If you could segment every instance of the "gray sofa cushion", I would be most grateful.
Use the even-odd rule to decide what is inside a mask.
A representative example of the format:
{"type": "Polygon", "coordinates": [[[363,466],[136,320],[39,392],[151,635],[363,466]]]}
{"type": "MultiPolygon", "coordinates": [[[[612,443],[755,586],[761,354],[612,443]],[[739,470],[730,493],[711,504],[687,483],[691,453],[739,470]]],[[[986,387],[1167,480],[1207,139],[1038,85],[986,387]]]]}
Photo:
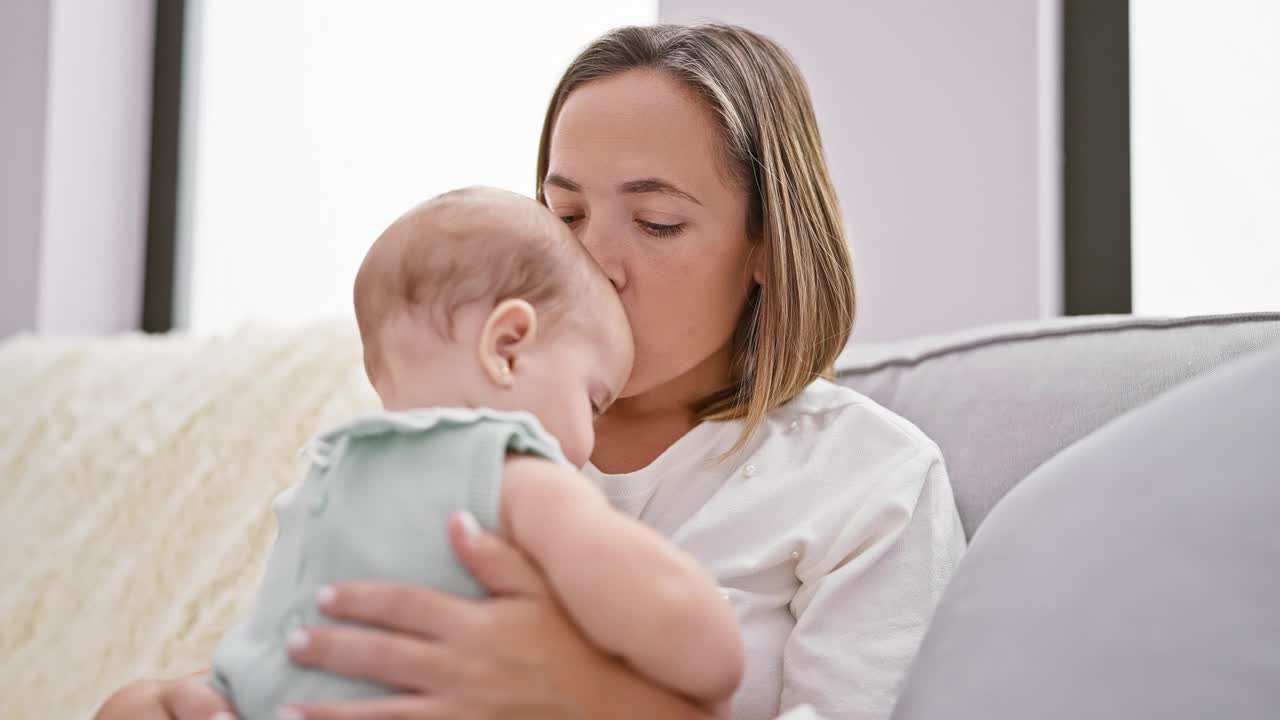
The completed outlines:
{"type": "Polygon", "coordinates": [[[1280,348],[1254,355],[1178,389],[1106,427],[1055,457],[1013,490],[984,523],[941,602],[894,713],[894,720],[1012,720],[1280,718],[1280,438],[1280,348]]]}
{"type": "Polygon", "coordinates": [[[957,335],[927,338],[902,344],[868,345],[853,342],[837,364],[837,379],[911,420],[940,444],[947,463],[962,521],[969,536],[1005,493],[1047,459],[1109,421],[1201,373],[1247,353],[1280,342],[1280,313],[1164,320],[1117,317],[1064,319],[1034,325],[987,328],[957,335]]]}

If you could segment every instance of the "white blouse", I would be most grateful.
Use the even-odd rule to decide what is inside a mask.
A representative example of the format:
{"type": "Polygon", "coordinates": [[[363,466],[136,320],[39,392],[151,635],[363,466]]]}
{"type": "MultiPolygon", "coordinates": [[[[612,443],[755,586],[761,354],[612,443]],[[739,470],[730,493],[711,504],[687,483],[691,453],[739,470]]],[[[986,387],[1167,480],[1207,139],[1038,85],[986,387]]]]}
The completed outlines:
{"type": "Polygon", "coordinates": [[[696,558],[714,575],[739,616],[746,649],[746,675],[733,703],[734,720],[800,719],[887,718],[937,601],[963,551],[965,540],[939,448],[912,424],[850,389],[817,380],[789,403],[771,412],[744,450],[719,463],[714,459],[732,447],[741,429],[739,422],[703,423],[685,435],[647,467],[632,473],[608,476],[590,465],[583,471],[600,485],[614,506],[654,527],[696,558]]]}

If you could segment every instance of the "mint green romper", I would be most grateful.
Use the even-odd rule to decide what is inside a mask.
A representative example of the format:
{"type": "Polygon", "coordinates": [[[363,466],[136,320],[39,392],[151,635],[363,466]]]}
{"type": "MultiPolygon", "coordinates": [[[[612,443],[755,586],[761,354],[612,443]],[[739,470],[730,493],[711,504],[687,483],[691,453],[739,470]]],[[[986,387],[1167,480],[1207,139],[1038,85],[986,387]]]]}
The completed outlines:
{"type": "Polygon", "coordinates": [[[418,583],[465,597],[481,597],[485,592],[456,560],[447,539],[447,520],[454,511],[471,510],[481,526],[492,531],[499,526],[499,503],[504,462],[508,454],[530,454],[567,464],[558,444],[531,414],[455,408],[442,408],[378,414],[359,418],[318,436],[303,451],[311,459],[305,477],[272,502],[280,527],[256,595],[246,616],[225,635],[214,652],[211,684],[233,703],[241,720],[273,719],[279,706],[292,702],[369,698],[393,693],[389,688],[294,665],[287,656],[286,639],[291,630],[302,625],[338,624],[317,611],[315,599],[319,587],[350,580],[380,580],[418,583]]]}

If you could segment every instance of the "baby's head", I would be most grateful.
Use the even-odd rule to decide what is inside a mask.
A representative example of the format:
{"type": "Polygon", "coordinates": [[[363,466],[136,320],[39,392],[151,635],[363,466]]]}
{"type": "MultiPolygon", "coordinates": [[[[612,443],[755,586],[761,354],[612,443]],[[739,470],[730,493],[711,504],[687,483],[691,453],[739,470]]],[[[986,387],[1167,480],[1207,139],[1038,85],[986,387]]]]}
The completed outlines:
{"type": "Polygon", "coordinates": [[[615,399],[629,378],[633,357],[633,341],[623,308],[608,279],[558,218],[529,198],[496,189],[470,188],[444,194],[408,211],[383,232],[370,249],[355,279],[354,297],[367,374],[387,410],[435,406],[485,407],[532,412],[560,443],[567,458],[578,467],[587,461],[594,443],[593,419],[615,399]]]}

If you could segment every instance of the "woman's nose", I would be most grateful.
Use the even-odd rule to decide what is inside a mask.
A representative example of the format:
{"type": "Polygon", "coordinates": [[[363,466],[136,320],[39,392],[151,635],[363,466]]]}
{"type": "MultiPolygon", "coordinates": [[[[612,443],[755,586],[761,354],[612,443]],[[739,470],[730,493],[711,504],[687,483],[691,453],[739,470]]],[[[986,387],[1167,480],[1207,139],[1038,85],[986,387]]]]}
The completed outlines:
{"type": "Polygon", "coordinates": [[[580,234],[580,241],[603,271],[615,288],[620,291],[625,285],[625,278],[624,265],[616,250],[614,245],[607,236],[609,234],[602,227],[594,227],[589,222],[580,234]]]}

